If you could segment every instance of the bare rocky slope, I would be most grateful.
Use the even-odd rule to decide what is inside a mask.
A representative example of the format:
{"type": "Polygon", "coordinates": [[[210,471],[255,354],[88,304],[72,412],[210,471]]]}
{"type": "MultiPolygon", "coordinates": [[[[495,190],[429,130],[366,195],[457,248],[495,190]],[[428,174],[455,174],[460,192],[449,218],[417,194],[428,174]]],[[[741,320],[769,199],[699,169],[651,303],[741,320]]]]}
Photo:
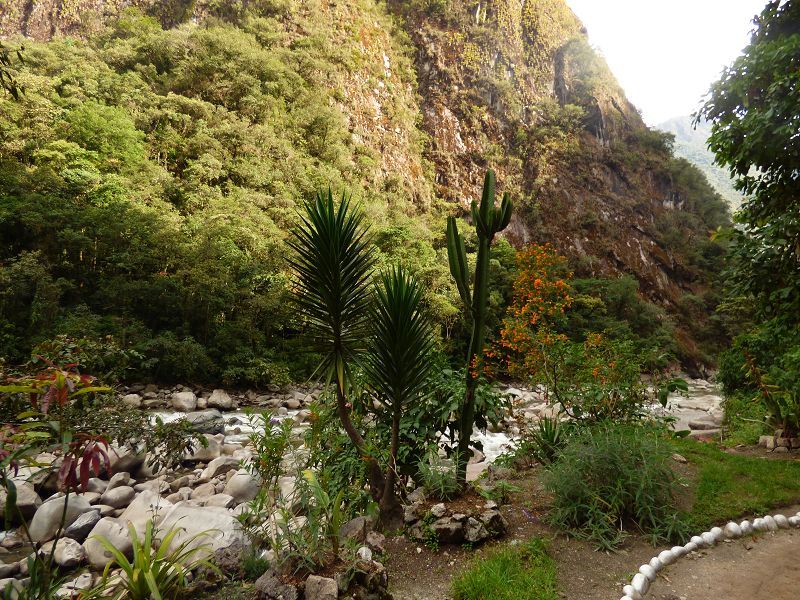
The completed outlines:
{"type": "MultiPolygon", "coordinates": [[[[157,17],[165,28],[212,19],[232,21],[266,10],[277,18],[292,19],[291,5],[330,21],[345,34],[360,37],[363,59],[350,69],[339,104],[353,137],[380,157],[380,177],[406,190],[419,210],[426,211],[438,197],[462,212],[479,193],[485,169],[495,168],[500,184],[517,199],[517,211],[508,235],[513,243],[550,242],[572,259],[578,273],[585,276],[634,275],[647,299],[674,312],[688,297],[697,298],[706,312],[714,302],[708,297],[721,250],[708,240],[712,230],[727,221],[725,204],[692,165],[673,158],[669,139],[647,128],[600,56],[590,46],[585,28],[562,0],[315,0],[299,3],[294,0],[169,0],[8,0],[0,9],[0,36],[46,40],[56,36],[93,36],[126,8],[135,7],[157,17]],[[397,46],[412,59],[415,73],[410,77],[392,77],[397,46]],[[348,32],[348,17],[373,10],[389,18],[348,32]],[[389,118],[386,110],[400,95],[407,119],[389,118]],[[375,69],[389,73],[388,81],[375,76],[375,69]]],[[[679,338],[691,355],[692,334],[679,330],[679,338]]],[[[304,32],[298,21],[293,40],[302,39],[304,32]]]]}

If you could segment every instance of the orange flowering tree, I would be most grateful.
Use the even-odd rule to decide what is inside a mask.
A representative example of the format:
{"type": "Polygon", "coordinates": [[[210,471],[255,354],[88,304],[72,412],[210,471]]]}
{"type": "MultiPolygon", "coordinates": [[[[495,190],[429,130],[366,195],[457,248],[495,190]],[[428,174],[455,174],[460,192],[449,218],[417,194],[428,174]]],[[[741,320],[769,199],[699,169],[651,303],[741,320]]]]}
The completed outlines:
{"type": "Polygon", "coordinates": [[[583,341],[573,341],[559,331],[559,324],[572,301],[569,270],[564,259],[550,245],[531,245],[518,252],[518,275],[514,284],[514,296],[503,323],[499,338],[487,356],[491,358],[491,364],[498,365],[513,377],[544,388],[547,401],[559,403],[560,410],[576,420],[594,421],[608,418],[625,419],[639,416],[647,399],[647,389],[641,380],[642,365],[631,344],[599,333],[590,334],[583,341]]]}

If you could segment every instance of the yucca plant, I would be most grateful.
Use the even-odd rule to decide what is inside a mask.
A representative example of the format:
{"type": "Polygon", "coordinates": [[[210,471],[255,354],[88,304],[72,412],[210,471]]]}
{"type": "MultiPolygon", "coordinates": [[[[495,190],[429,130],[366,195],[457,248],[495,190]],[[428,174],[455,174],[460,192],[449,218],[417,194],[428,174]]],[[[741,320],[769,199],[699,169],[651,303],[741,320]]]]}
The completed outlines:
{"type": "Polygon", "coordinates": [[[423,290],[417,279],[398,266],[383,274],[375,292],[375,300],[370,311],[370,323],[369,348],[362,363],[370,386],[391,415],[389,463],[384,479],[384,488],[380,502],[381,519],[384,525],[396,524],[402,516],[395,488],[400,434],[400,423],[403,412],[410,402],[421,399],[426,394],[433,364],[431,358],[433,343],[430,322],[423,308],[423,290]]]}
{"type": "Polygon", "coordinates": [[[87,600],[102,597],[110,597],[114,600],[170,600],[178,598],[185,592],[188,584],[187,575],[201,566],[221,576],[219,569],[208,560],[207,556],[210,544],[195,545],[198,539],[205,537],[207,533],[197,534],[178,544],[174,549],[170,549],[174,538],[183,530],[177,526],[169,529],[160,540],[156,540],[156,531],[152,520],[146,523],[144,537],[140,539],[133,524],[129,524],[129,531],[133,547],[131,561],[104,536],[95,537],[112,556],[113,560],[107,565],[97,586],[81,597],[87,600]],[[109,577],[110,569],[119,566],[123,575],[119,579],[109,577]]]}
{"type": "MultiPolygon", "coordinates": [[[[448,254],[450,270],[472,323],[472,334],[467,360],[465,397],[460,410],[458,455],[465,459],[470,456],[470,442],[475,420],[475,392],[480,364],[482,360],[486,333],[486,313],[487,309],[490,248],[495,236],[509,225],[512,213],[512,205],[508,193],[504,194],[500,206],[495,208],[495,174],[490,170],[486,173],[480,206],[473,201],[471,207],[472,218],[478,238],[477,259],[472,288],[470,286],[465,246],[463,238],[459,233],[455,217],[448,218],[447,229],[448,254]]],[[[463,490],[466,484],[466,463],[463,459],[458,465],[458,481],[463,490]]]]}
{"type": "Polygon", "coordinates": [[[313,200],[305,204],[305,214],[301,214],[301,223],[288,242],[294,253],[290,263],[296,273],[294,299],[305,321],[305,328],[315,348],[322,356],[320,369],[335,387],[337,414],[347,435],[367,463],[371,492],[374,498],[380,498],[383,490],[383,476],[379,465],[369,451],[363,438],[352,421],[347,396],[352,380],[352,367],[364,351],[368,332],[369,307],[371,298],[369,285],[375,263],[375,254],[368,237],[363,212],[351,206],[349,198],[345,192],[337,206],[334,201],[332,191],[319,191],[313,200]]]}

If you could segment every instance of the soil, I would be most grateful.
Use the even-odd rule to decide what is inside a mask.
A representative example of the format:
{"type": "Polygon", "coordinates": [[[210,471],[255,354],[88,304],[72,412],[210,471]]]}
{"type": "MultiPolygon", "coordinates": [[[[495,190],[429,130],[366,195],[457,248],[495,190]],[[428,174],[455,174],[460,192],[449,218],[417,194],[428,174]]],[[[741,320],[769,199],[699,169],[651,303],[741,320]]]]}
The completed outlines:
{"type": "Polygon", "coordinates": [[[796,600],[800,595],[800,563],[797,558],[800,547],[800,532],[789,530],[723,543],[711,550],[693,553],[663,571],[651,587],[649,596],[655,600],[698,600],[712,598],[731,600],[796,600]]]}

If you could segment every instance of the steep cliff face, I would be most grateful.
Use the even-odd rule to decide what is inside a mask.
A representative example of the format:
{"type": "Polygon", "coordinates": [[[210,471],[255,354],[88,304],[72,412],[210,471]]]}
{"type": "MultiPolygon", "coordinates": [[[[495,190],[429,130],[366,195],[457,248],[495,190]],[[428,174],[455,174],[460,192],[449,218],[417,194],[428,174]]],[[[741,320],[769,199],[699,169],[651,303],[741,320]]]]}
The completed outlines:
{"type": "Polygon", "coordinates": [[[702,238],[725,217],[721,214],[699,216],[697,191],[686,186],[678,172],[686,166],[673,164],[667,141],[648,130],[602,59],[589,45],[586,30],[562,0],[486,0],[454,2],[391,2],[414,42],[424,127],[432,139],[428,157],[435,163],[437,194],[464,206],[479,193],[482,174],[488,166],[498,169],[498,180],[521,201],[510,234],[517,242],[548,241],[584,263],[591,274],[626,272],[636,276],[650,300],[673,306],[686,292],[701,293],[704,283],[691,255],[675,251],[674,237],[702,238]]]}

